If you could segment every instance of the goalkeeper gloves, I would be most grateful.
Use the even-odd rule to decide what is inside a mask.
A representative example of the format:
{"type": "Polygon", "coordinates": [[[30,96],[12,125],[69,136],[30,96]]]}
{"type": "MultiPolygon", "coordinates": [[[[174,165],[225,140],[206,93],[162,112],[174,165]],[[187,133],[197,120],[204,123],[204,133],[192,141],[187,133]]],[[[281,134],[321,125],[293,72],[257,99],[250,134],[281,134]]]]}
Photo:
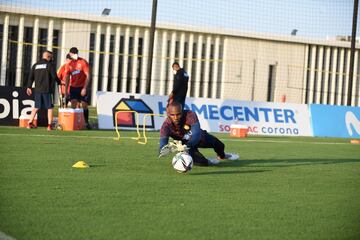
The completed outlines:
{"type": "Polygon", "coordinates": [[[165,156],[169,155],[170,153],[181,152],[186,152],[190,149],[184,144],[184,146],[181,141],[174,140],[174,142],[170,142],[166,145],[160,150],[159,158],[165,156]]]}
{"type": "Polygon", "coordinates": [[[174,143],[176,147],[176,150],[179,152],[186,152],[190,149],[184,144],[182,144],[182,142],[177,140],[174,140],[174,143]]]}

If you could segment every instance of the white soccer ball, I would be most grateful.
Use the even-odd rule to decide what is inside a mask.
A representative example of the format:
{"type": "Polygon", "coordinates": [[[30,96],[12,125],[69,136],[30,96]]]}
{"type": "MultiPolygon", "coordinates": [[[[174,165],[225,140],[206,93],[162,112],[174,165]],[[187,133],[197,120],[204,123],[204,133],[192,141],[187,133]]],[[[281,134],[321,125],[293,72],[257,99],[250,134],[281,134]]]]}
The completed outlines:
{"type": "Polygon", "coordinates": [[[193,160],[191,156],[187,153],[183,152],[179,152],[181,153],[178,153],[173,157],[172,162],[173,168],[177,171],[183,173],[185,173],[191,170],[193,165],[193,160]]]}

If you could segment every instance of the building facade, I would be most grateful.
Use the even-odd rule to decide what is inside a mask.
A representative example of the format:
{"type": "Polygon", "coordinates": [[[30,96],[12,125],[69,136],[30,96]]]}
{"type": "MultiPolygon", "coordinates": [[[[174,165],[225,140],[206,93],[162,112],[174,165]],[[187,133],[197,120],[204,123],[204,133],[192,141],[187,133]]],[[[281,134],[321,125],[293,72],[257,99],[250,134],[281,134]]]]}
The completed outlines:
{"type": "Polygon", "coordinates": [[[0,5],[0,54],[1,58],[0,85],[23,86],[27,80],[31,66],[41,57],[41,53],[47,49],[54,52],[55,60],[58,67],[65,61],[66,52],[75,45],[80,51],[80,56],[88,60],[91,68],[91,103],[96,106],[96,91],[107,91],[162,95],[169,95],[173,85],[173,78],[171,64],[176,61],[189,72],[190,78],[188,96],[195,97],[263,101],[284,101],[294,103],[313,103],[337,105],[346,105],[348,95],[351,94],[352,106],[360,106],[359,86],[360,82],[359,47],[356,48],[352,93],[348,93],[350,53],[350,41],[311,40],[293,36],[274,36],[249,33],[242,33],[219,29],[211,29],[165,24],[157,24],[154,42],[154,52],[151,79],[146,79],[150,30],[150,23],[102,16],[83,15],[30,9],[4,5],[0,5]]]}

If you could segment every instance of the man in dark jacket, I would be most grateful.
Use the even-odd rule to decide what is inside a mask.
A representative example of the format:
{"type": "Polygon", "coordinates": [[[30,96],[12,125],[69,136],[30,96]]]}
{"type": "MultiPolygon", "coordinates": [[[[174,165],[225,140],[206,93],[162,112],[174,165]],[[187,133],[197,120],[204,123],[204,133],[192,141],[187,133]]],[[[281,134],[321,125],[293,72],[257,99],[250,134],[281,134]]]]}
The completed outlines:
{"type": "Polygon", "coordinates": [[[174,62],[172,65],[174,76],[174,82],[173,89],[169,96],[168,104],[170,104],[173,102],[177,102],[181,104],[182,105],[182,109],[184,109],[186,95],[187,95],[188,86],[189,76],[186,71],[182,68],[180,66],[178,62],[174,62]]]}
{"type": "Polygon", "coordinates": [[[33,123],[34,118],[39,109],[48,109],[48,125],[47,130],[52,130],[53,112],[53,96],[55,88],[55,80],[60,86],[61,82],[57,76],[55,67],[52,62],[52,52],[48,51],[44,51],[42,57],[42,59],[35,63],[32,67],[29,77],[26,91],[29,96],[33,94],[32,89],[33,82],[35,82],[35,88],[34,94],[35,102],[35,106],[32,110],[27,128],[34,128],[36,127],[33,123]]]}

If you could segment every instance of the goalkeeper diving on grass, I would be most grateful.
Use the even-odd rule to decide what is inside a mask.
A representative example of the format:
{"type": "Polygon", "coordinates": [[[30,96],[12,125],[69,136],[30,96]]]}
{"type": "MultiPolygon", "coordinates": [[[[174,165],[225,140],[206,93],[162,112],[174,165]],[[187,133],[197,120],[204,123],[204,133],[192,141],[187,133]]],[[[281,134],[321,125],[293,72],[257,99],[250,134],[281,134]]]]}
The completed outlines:
{"type": "Polygon", "coordinates": [[[162,125],[160,132],[160,152],[159,157],[165,156],[171,153],[178,152],[188,152],[191,156],[195,165],[204,166],[218,165],[221,160],[236,160],[240,157],[236,154],[225,153],[225,145],[217,138],[211,135],[206,131],[201,129],[197,114],[189,110],[182,110],[182,104],[175,102],[171,102],[167,108],[167,114],[168,116],[162,125]],[[206,158],[199,152],[198,148],[213,148],[217,155],[217,158],[206,158]],[[175,141],[169,143],[169,137],[170,137],[175,141]]]}

